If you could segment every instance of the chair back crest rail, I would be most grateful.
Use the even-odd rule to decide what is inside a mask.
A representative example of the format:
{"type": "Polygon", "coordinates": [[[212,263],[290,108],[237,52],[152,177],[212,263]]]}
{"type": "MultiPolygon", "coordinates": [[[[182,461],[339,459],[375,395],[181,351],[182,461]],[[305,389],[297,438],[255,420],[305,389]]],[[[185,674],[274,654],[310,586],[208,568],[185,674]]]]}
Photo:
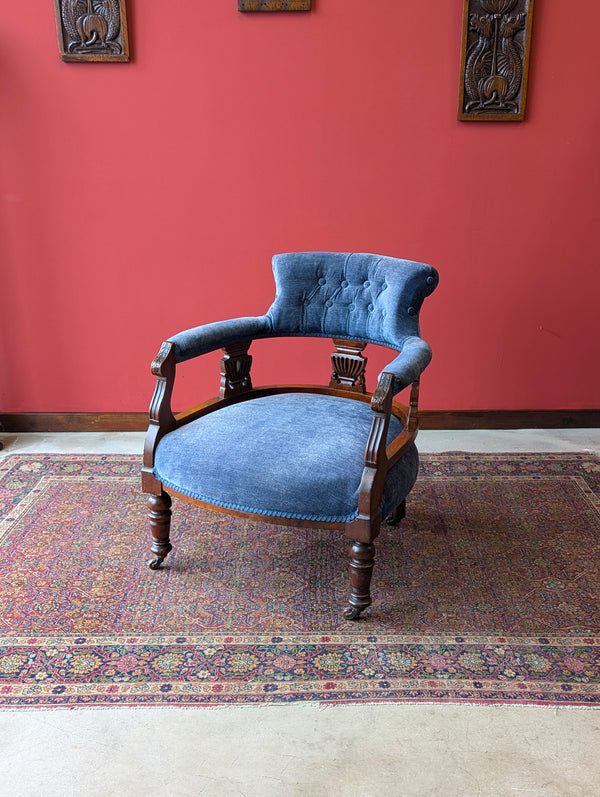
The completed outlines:
{"type": "Polygon", "coordinates": [[[435,289],[438,279],[437,272],[429,265],[377,255],[354,253],[305,252],[277,255],[272,259],[276,290],[275,300],[267,312],[274,335],[316,336],[377,343],[400,351],[406,337],[419,336],[419,313],[423,300],[435,289]]]}

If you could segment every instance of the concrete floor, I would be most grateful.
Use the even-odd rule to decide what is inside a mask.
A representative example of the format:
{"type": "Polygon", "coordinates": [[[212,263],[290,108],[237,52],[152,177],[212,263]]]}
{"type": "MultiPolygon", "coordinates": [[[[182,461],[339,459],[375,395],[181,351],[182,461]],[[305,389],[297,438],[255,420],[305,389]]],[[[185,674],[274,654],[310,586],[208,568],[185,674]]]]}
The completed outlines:
{"type": "MultiPolygon", "coordinates": [[[[0,797],[152,797],[238,796],[253,797],[319,797],[458,796],[541,795],[549,797],[600,797],[600,712],[592,709],[557,709],[541,707],[496,707],[441,705],[375,705],[327,707],[300,705],[202,709],[112,709],[0,711],[0,797]]],[[[600,451],[600,430],[521,431],[421,432],[419,442],[420,451],[600,451]]],[[[55,434],[1,435],[5,447],[0,456],[21,452],[54,452],[139,453],[143,434],[55,434]]]]}

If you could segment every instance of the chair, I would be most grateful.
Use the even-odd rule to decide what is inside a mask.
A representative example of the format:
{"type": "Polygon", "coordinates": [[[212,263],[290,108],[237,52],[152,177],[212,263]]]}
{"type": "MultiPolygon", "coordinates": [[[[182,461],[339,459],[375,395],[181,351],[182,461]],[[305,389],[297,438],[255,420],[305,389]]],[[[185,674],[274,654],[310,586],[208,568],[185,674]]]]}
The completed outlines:
{"type": "Polygon", "coordinates": [[[436,269],[421,263],[369,254],[309,252],[277,255],[272,259],[277,295],[266,315],[218,321],[179,333],[163,343],[151,369],[158,380],[150,408],[142,473],[142,490],[149,494],[149,517],[152,536],[150,569],[159,568],[170,550],[171,496],[214,511],[278,524],[341,529],[351,542],[349,604],[343,616],[354,621],[371,602],[370,585],[374,562],[374,544],[384,517],[394,526],[404,516],[405,500],[418,475],[418,455],[416,446],[419,376],[431,359],[431,348],[419,335],[419,312],[423,301],[439,283],[436,269]],[[280,337],[333,337],[332,375],[328,386],[305,385],[252,387],[250,346],[254,339],[280,337]],[[219,348],[223,350],[219,396],[175,416],[169,406],[178,364],[219,348]],[[397,354],[380,375],[374,394],[366,393],[364,348],[368,342],[394,348],[397,354]],[[411,384],[409,407],[393,401],[393,396],[411,384]]]}

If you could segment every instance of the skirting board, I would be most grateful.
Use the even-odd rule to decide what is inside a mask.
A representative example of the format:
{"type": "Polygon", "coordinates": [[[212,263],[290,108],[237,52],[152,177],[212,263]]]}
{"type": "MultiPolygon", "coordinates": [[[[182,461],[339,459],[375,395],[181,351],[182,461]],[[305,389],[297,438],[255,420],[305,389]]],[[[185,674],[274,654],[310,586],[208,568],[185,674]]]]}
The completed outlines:
{"type": "MultiPolygon", "coordinates": [[[[542,429],[579,428],[600,428],[600,409],[586,410],[487,410],[445,411],[427,410],[419,412],[420,428],[434,430],[505,429],[534,428],[542,429]]],[[[0,414],[0,432],[122,432],[145,431],[148,426],[148,414],[139,412],[125,413],[14,413],[0,414]]]]}

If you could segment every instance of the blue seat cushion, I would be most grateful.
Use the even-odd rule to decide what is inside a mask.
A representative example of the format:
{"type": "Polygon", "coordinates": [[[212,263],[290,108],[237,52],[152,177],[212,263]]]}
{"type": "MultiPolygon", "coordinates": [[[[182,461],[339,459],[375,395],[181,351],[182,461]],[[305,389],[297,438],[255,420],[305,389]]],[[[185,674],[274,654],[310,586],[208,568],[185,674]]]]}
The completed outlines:
{"type": "MultiPolygon", "coordinates": [[[[358,515],[358,492],[364,465],[365,449],[374,415],[368,403],[341,397],[308,393],[284,393],[249,400],[222,408],[173,431],[160,440],[155,455],[155,475],[165,486],[187,496],[222,507],[275,517],[324,522],[349,522],[358,515]]],[[[388,473],[382,501],[382,516],[387,515],[405,498],[416,480],[418,469],[418,455],[414,444],[388,473]]],[[[402,426],[398,418],[392,417],[388,437],[389,442],[402,431],[402,426]]]]}

